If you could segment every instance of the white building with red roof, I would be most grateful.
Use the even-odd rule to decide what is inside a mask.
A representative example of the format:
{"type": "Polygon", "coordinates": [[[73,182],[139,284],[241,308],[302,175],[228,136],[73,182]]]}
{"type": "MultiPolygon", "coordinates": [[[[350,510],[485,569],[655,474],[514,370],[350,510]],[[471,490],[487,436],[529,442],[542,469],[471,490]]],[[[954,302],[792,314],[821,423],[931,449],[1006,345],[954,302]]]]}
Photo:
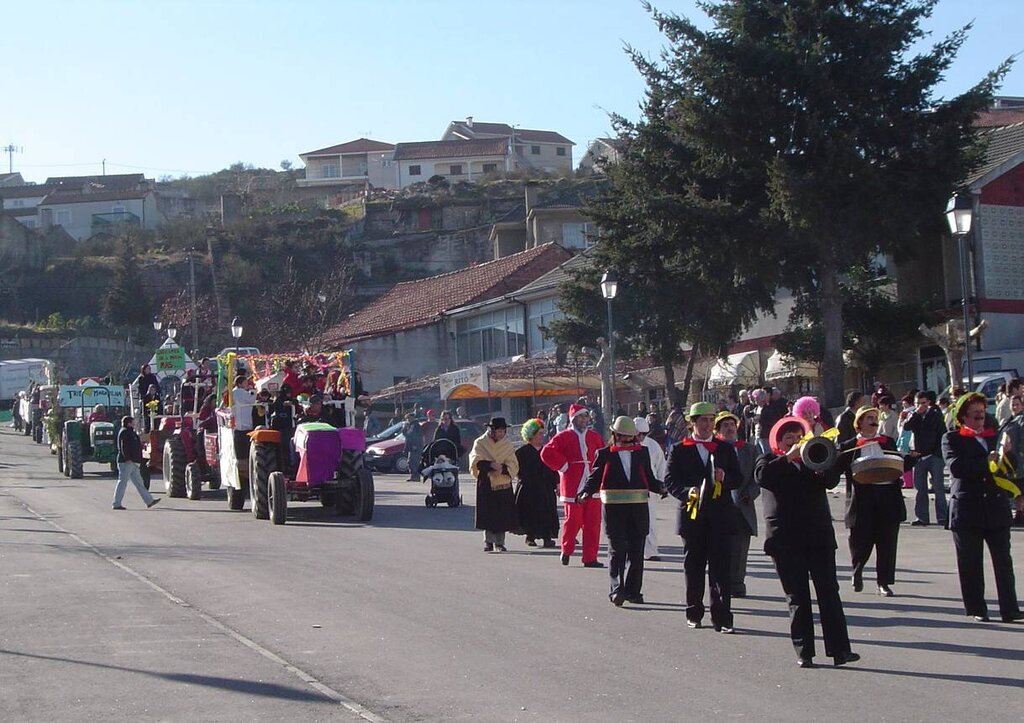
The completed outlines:
{"type": "Polygon", "coordinates": [[[306,168],[306,177],[298,181],[299,186],[324,186],[358,184],[369,184],[376,188],[397,189],[397,176],[393,166],[394,144],[363,138],[351,141],[299,154],[306,168]]]}

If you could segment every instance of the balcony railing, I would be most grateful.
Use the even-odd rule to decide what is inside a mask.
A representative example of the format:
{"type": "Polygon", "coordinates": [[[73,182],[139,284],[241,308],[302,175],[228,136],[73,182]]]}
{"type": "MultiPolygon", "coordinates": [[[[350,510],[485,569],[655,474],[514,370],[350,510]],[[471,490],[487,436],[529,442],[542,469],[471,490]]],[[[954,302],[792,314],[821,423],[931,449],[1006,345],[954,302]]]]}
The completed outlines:
{"type": "Polygon", "coordinates": [[[117,225],[141,226],[141,218],[137,215],[131,212],[125,211],[117,212],[95,214],[92,215],[92,234],[113,231],[117,225]]]}

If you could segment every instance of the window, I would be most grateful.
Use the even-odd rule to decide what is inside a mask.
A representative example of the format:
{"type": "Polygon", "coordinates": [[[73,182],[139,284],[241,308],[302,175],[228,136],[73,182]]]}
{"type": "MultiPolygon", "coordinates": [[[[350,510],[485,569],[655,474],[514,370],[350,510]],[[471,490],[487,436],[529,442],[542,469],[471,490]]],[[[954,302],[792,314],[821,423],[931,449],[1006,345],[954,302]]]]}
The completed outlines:
{"type": "Polygon", "coordinates": [[[367,157],[364,153],[360,155],[346,156],[342,156],[341,161],[342,177],[363,177],[367,176],[368,168],[367,157]]]}
{"type": "Polygon", "coordinates": [[[545,351],[554,350],[556,346],[554,340],[547,336],[540,327],[546,328],[553,320],[563,317],[563,313],[556,307],[556,299],[552,298],[530,303],[528,308],[529,352],[531,356],[545,351]]]}
{"type": "Polygon", "coordinates": [[[487,173],[493,173],[497,172],[497,163],[484,163],[482,167],[482,172],[486,174],[487,173]]]}
{"type": "Polygon", "coordinates": [[[592,230],[590,224],[584,222],[562,223],[562,245],[567,248],[578,249],[585,249],[590,247],[594,242],[588,237],[592,230]]]}
{"type": "Polygon", "coordinates": [[[462,175],[463,172],[462,169],[463,168],[461,164],[454,164],[450,166],[450,175],[455,176],[462,175]]]}
{"type": "Polygon", "coordinates": [[[24,201],[20,199],[17,199],[13,201],[13,207],[23,207],[24,205],[24,201]]]}
{"type": "Polygon", "coordinates": [[[531,148],[531,154],[534,155],[540,155],[541,151],[541,147],[538,145],[532,145],[531,148]]]}
{"type": "Polygon", "coordinates": [[[511,308],[486,313],[473,317],[458,320],[456,326],[456,339],[457,363],[461,366],[510,357],[525,353],[525,335],[523,329],[523,317],[521,309],[511,308]]]}
{"type": "Polygon", "coordinates": [[[69,226],[71,223],[71,214],[70,210],[54,210],[54,225],[69,226]]]}
{"type": "Polygon", "coordinates": [[[556,155],[562,157],[566,156],[566,148],[564,147],[557,147],[556,150],[556,155]]]}
{"type": "Polygon", "coordinates": [[[410,165],[408,169],[409,176],[417,176],[421,175],[421,165],[410,165]]]}
{"type": "Polygon", "coordinates": [[[111,209],[111,213],[118,214],[122,214],[126,212],[126,206],[122,203],[112,205],[111,209]]]}
{"type": "Polygon", "coordinates": [[[34,216],[20,219],[21,223],[28,228],[37,228],[37,220],[34,216]]]}
{"type": "Polygon", "coordinates": [[[321,166],[321,178],[337,178],[339,175],[339,169],[337,165],[333,164],[325,164],[321,166]]]}

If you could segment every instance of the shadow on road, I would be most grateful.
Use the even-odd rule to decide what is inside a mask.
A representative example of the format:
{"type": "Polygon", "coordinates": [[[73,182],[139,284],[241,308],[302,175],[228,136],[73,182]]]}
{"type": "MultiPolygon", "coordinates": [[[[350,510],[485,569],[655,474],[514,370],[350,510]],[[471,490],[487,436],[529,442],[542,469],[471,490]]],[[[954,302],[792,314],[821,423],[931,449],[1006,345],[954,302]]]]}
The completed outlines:
{"type": "Polygon", "coordinates": [[[201,675],[186,673],[165,673],[61,657],[36,654],[0,649],[0,655],[5,655],[79,665],[109,670],[140,674],[164,680],[192,685],[198,685],[247,695],[295,701],[334,703],[331,699],[308,689],[260,681],[201,675]]]}

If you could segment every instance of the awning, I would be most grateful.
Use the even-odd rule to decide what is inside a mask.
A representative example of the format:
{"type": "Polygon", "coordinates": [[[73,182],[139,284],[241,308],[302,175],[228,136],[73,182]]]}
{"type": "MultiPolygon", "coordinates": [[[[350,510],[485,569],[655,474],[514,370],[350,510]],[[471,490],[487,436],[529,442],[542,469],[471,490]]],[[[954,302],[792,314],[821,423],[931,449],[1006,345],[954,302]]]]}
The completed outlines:
{"type": "Polygon", "coordinates": [[[815,379],[821,376],[818,365],[810,362],[797,360],[776,350],[766,361],[764,378],[770,381],[779,379],[798,378],[815,379]]]}
{"type": "Polygon", "coordinates": [[[709,371],[706,384],[709,387],[717,387],[730,386],[738,384],[749,385],[757,384],[760,380],[760,354],[757,350],[729,355],[726,359],[718,359],[709,371]]]}
{"type": "Polygon", "coordinates": [[[597,370],[591,366],[578,368],[554,364],[549,360],[520,360],[501,364],[485,364],[442,374],[439,379],[440,395],[442,399],[458,399],[520,397],[549,397],[575,396],[601,389],[601,378],[597,370]]]}

